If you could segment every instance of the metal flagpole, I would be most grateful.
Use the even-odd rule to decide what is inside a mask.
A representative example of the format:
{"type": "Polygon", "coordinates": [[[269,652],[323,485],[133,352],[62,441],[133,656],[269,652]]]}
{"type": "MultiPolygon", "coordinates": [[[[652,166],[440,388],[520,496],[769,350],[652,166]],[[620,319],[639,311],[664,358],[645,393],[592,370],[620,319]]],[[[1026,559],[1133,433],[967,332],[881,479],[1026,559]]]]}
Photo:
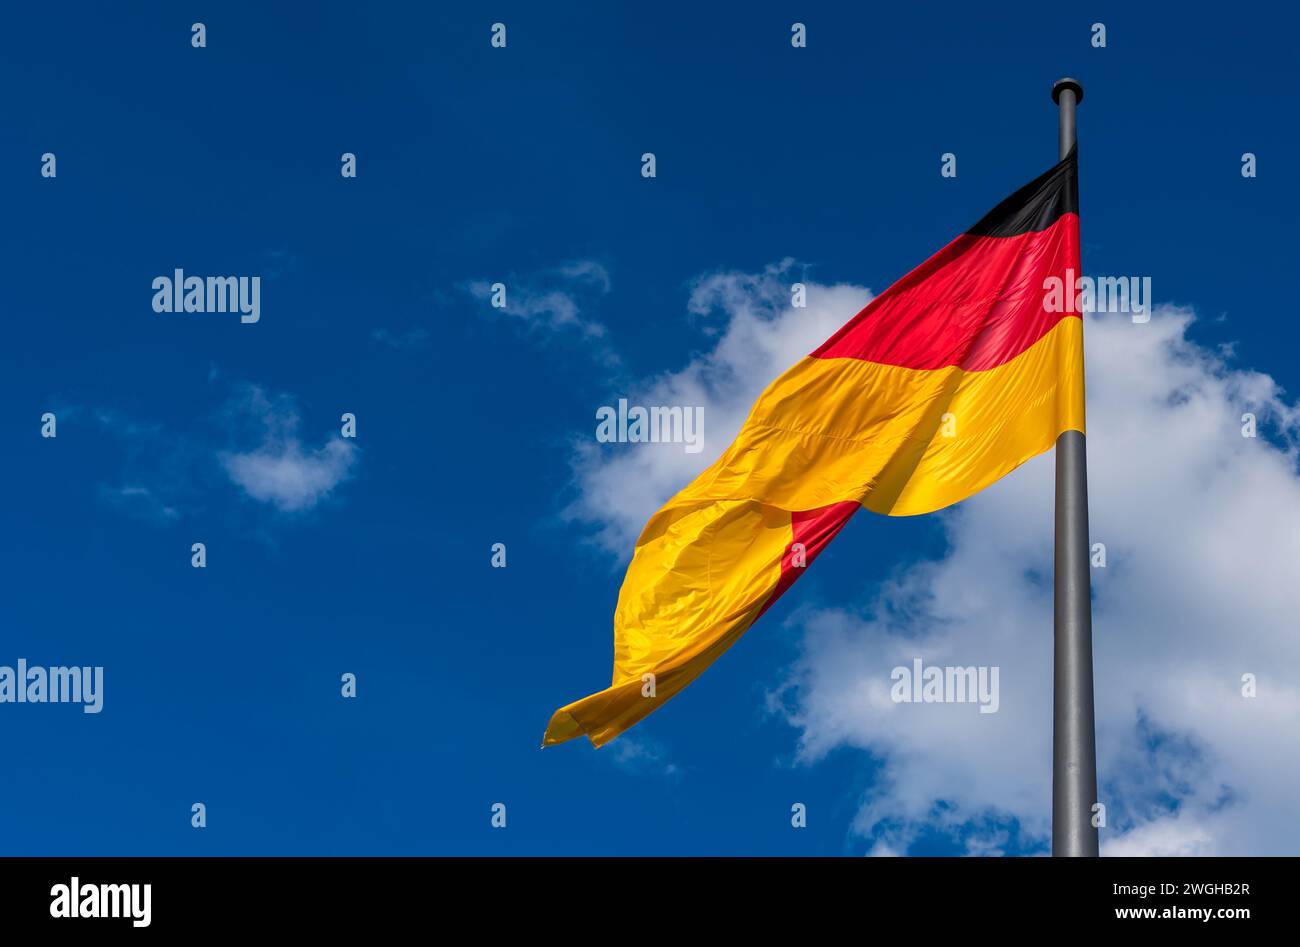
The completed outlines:
{"type": "MultiPolygon", "coordinates": [[[[1057,856],[1095,856],[1099,855],[1098,831],[1092,824],[1092,808],[1096,801],[1096,770],[1092,652],[1086,448],[1084,435],[1077,431],[1065,431],[1056,440],[1054,623],[1054,699],[1052,855],[1057,856]]],[[[1059,108],[1059,153],[1062,160],[1076,144],[1076,107],[1083,95],[1082,85],[1072,78],[1062,78],[1053,85],[1052,95],[1059,108]]]]}

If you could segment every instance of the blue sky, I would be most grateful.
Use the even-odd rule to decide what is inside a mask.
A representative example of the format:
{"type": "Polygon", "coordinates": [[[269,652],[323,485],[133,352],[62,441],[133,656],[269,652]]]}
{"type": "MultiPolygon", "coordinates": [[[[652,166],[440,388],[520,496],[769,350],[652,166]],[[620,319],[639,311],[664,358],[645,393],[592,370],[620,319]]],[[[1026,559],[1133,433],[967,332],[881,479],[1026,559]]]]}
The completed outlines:
{"type": "MultiPolygon", "coordinates": [[[[807,3],[623,8],[606,4],[321,5],[312,12],[253,3],[15,8],[0,43],[7,334],[0,356],[5,598],[0,663],[104,665],[105,708],[96,716],[65,706],[1,706],[0,847],[7,854],[860,854],[880,839],[860,814],[888,786],[889,754],[814,736],[769,701],[808,651],[801,609],[864,606],[914,564],[946,556],[952,539],[941,518],[857,517],[805,580],[695,685],[634,731],[626,746],[537,748],[552,710],[608,682],[612,610],[623,568],[584,494],[597,411],[708,355],[734,311],[689,312],[692,289],[716,273],[757,273],[789,257],[810,283],[883,289],[1056,159],[1052,80],[1075,74],[1087,90],[1079,113],[1084,270],[1151,277],[1157,302],[1196,310],[1183,342],[1299,390],[1291,296],[1298,185],[1292,171],[1295,13],[1192,18],[1182,7],[902,6],[887,10],[807,3]],[[152,312],[150,281],[179,267],[191,274],[262,275],[262,320],[152,312]],[[319,493],[259,496],[222,461],[238,454],[311,467],[337,436],[342,412],[356,414],[359,435],[319,493]],[[572,301],[579,325],[494,314],[471,289],[483,279],[572,301]],[[42,412],[58,413],[58,438],[39,437],[42,412]],[[791,803],[808,805],[808,829],[790,829],[791,803]],[[358,675],[358,699],[339,697],[341,673],[358,675]],[[793,21],[808,24],[808,49],[789,46],[793,21]],[[1259,178],[1240,176],[1242,152],[1259,155],[1259,178]],[[508,25],[507,49],[488,45],[493,21],[508,25]],[[508,830],[489,827],[494,802],[508,805],[508,830]],[[939,177],[941,153],[957,154],[957,179],[939,177]],[[191,803],[207,804],[208,828],[190,828],[191,803]],[[190,568],[192,542],[207,544],[208,568],[190,568]],[[489,567],[494,542],[508,544],[508,568],[489,567]],[[357,154],[358,177],[339,176],[341,153],[357,154]],[[1107,49],[1089,46],[1094,21],[1107,24],[1107,49]],[[189,45],[194,21],[208,26],[206,49],[189,45]],[[57,178],[40,177],[44,152],[57,154],[57,178]],[[640,176],[645,151],[657,155],[657,178],[640,176]],[[608,281],[564,276],[578,262],[608,281]]],[[[1009,854],[1043,851],[1009,804],[913,827],[912,854],[964,852],[967,838],[995,822],[1009,854]]]]}

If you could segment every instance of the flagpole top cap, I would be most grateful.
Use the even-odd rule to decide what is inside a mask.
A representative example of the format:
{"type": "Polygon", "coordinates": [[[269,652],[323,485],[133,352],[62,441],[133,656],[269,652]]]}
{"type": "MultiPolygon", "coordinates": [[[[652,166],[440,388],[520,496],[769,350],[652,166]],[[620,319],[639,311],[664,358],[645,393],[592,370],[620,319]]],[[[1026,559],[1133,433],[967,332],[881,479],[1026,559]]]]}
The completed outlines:
{"type": "Polygon", "coordinates": [[[1077,80],[1069,77],[1065,77],[1057,80],[1053,85],[1052,90],[1052,98],[1055,103],[1059,104],[1061,93],[1068,89],[1073,91],[1075,95],[1075,103],[1078,104],[1082,102],[1083,96],[1083,87],[1077,80]]]}

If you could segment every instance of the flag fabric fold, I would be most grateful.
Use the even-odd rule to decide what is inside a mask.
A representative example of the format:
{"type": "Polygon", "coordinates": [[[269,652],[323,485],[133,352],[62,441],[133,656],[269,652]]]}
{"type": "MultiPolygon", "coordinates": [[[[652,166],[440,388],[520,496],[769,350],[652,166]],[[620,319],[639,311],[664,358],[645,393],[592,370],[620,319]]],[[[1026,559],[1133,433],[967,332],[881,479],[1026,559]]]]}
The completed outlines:
{"type": "Polygon", "coordinates": [[[1074,277],[1080,273],[1077,154],[1073,151],[1060,163],[1007,198],[976,224],[877,297],[820,347],[767,386],[729,449],[650,519],[639,538],[619,595],[614,618],[614,672],[611,687],[555,711],[544,737],[543,746],[586,735],[596,747],[606,743],[672,698],[738,639],[798,578],[860,507],[891,516],[928,513],[962,501],[1052,446],[1061,432],[1084,429],[1082,319],[1073,306],[1053,306],[1047,285],[1055,277],[1064,288],[1054,298],[1074,300],[1074,277]]]}

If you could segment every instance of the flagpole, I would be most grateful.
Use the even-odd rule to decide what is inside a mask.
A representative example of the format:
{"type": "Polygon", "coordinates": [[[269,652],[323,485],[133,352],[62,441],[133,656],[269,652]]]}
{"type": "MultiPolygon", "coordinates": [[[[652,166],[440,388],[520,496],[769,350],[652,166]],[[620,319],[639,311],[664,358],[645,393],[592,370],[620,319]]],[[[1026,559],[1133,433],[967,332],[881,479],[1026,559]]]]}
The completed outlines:
{"type": "MultiPolygon", "coordinates": [[[[1092,808],[1096,801],[1096,773],[1087,484],[1085,436],[1074,430],[1063,432],[1056,440],[1054,622],[1054,699],[1052,856],[1098,856],[1098,833],[1092,822],[1092,808]]],[[[1064,77],[1053,84],[1052,97],[1059,107],[1059,156],[1063,160],[1076,143],[1075,108],[1082,98],[1082,86],[1074,79],[1064,77]]]]}

